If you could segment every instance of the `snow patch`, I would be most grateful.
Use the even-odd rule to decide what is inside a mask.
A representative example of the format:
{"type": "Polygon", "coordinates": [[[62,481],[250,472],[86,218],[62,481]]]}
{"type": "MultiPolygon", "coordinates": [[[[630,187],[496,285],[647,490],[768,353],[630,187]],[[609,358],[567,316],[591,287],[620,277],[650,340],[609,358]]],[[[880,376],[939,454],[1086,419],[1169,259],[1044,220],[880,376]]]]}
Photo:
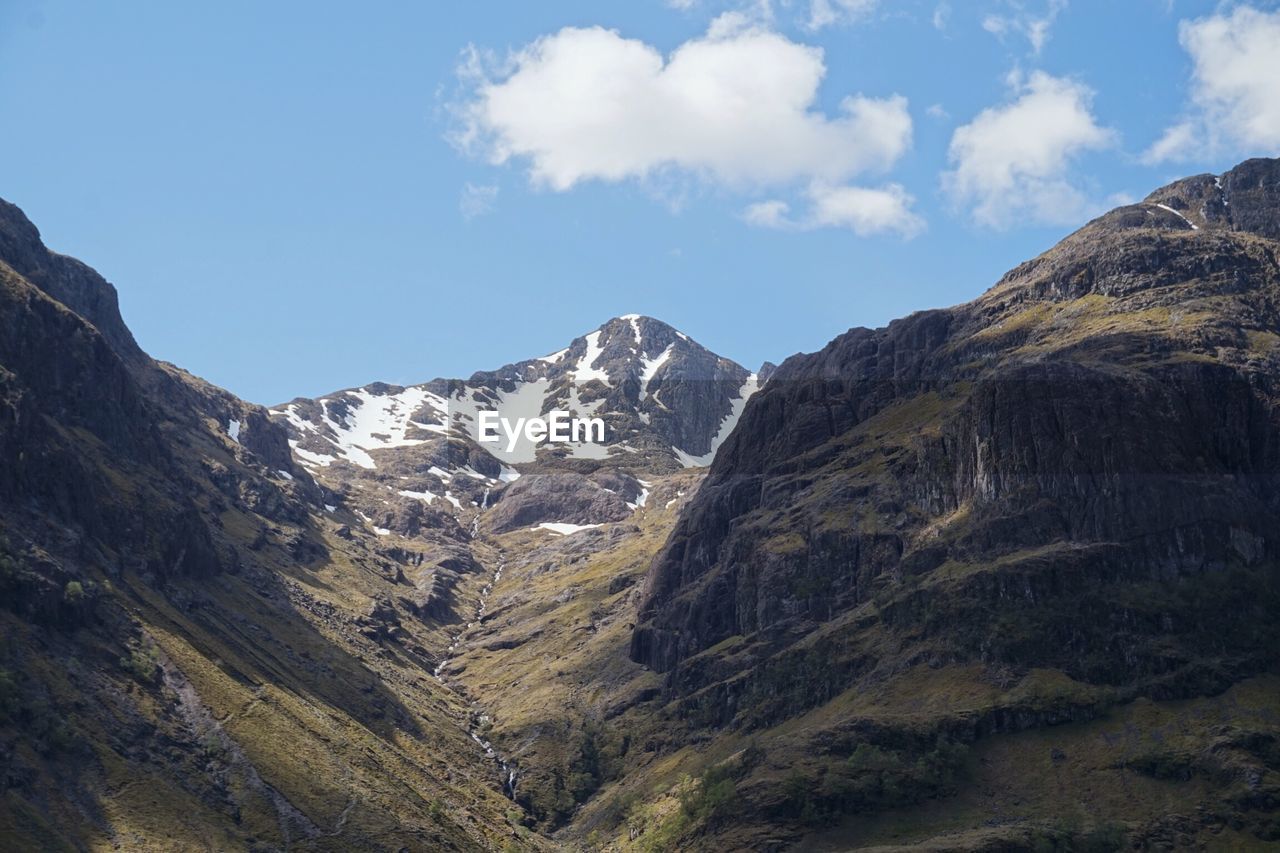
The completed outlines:
{"type": "Polygon", "coordinates": [[[1164,204],[1155,203],[1154,206],[1169,212],[1177,216],[1190,226],[1192,230],[1199,230],[1199,227],[1192,222],[1184,215],[1180,212],[1164,204]]]}
{"type": "Polygon", "coordinates": [[[650,494],[650,489],[652,483],[642,480],[636,480],[642,486],[642,490],[634,502],[628,503],[628,507],[633,511],[646,506],[647,500],[650,494]]]}
{"type": "MultiPolygon", "coordinates": [[[[675,344],[670,344],[656,357],[652,359],[646,358],[642,360],[640,377],[641,385],[639,396],[640,401],[646,400],[649,385],[659,369],[670,359],[675,344]]],[[[646,415],[641,418],[645,423],[649,423],[646,415]]]]}
{"type": "Polygon", "coordinates": [[[598,330],[586,335],[586,351],[576,366],[571,372],[575,384],[582,384],[594,380],[598,380],[609,386],[610,381],[606,371],[593,367],[603,353],[603,349],[600,345],[601,332],[598,330]]]}
{"type": "Polygon", "coordinates": [[[227,429],[228,435],[233,442],[239,444],[239,436],[241,425],[241,421],[233,419],[229,421],[227,429]]]}
{"type": "Polygon", "coordinates": [[[542,522],[533,529],[544,530],[561,535],[570,535],[585,530],[599,527],[599,524],[591,524],[581,525],[569,523],[547,522],[542,522]]]}

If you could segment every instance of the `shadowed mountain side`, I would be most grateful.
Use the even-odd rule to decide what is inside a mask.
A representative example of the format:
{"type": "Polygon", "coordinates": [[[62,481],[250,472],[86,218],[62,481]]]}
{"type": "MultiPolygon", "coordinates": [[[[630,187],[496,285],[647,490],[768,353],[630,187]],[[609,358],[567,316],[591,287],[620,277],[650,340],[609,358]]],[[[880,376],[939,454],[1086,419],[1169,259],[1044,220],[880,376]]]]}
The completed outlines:
{"type": "Polygon", "coordinates": [[[0,652],[0,750],[5,766],[0,831],[9,847],[80,850],[111,844],[143,850],[212,845],[224,849],[280,848],[303,843],[310,849],[397,848],[476,849],[513,835],[495,768],[467,735],[464,709],[452,693],[429,677],[436,624],[384,625],[376,601],[412,590],[399,563],[376,553],[366,538],[340,536],[346,514],[323,509],[330,496],[291,460],[285,433],[258,408],[138,352],[116,311],[114,290],[84,266],[47,252],[16,207],[0,205],[0,616],[6,640],[0,652]]]}

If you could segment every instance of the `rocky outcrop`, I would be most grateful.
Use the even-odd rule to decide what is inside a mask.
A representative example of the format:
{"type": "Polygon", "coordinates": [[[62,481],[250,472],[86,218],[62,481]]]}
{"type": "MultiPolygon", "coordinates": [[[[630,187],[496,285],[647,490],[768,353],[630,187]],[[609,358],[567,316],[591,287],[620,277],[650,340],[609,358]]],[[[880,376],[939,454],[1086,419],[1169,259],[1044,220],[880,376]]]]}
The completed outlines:
{"type": "MultiPolygon", "coordinates": [[[[625,496],[583,475],[570,473],[527,474],[501,492],[499,501],[484,519],[484,526],[490,533],[501,533],[546,522],[584,525],[620,521],[631,513],[625,496]]],[[[606,477],[605,483],[613,482],[606,477]]]]}
{"type": "Polygon", "coordinates": [[[121,358],[131,363],[144,361],[145,357],[121,318],[115,289],[93,270],[79,261],[50,251],[44,246],[37,229],[15,205],[0,199],[0,259],[16,273],[56,301],[64,305],[96,328],[121,358]]]}
{"type": "Polygon", "coordinates": [[[693,697],[716,720],[774,719],[825,700],[874,668],[920,658],[1060,668],[1076,679],[1162,696],[1212,690],[1272,664],[1280,635],[1266,612],[1274,606],[1280,541],[1272,521],[1280,507],[1280,278],[1274,232],[1280,213],[1277,161],[1251,161],[1222,176],[1187,179],[1094,221],[1043,256],[1018,267],[973,304],[917,314],[878,330],[853,329],[817,353],[785,361],[747,408],[646,579],[632,657],[670,675],[671,689],[693,697]],[[707,650],[734,636],[743,640],[733,658],[707,650]]]}

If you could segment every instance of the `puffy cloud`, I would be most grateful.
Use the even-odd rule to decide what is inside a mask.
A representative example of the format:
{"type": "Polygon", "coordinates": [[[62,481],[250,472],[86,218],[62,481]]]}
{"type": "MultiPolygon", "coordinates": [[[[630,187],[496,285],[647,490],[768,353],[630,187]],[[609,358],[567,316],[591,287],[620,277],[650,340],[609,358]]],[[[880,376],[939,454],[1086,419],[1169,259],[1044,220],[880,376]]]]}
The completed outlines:
{"type": "Polygon", "coordinates": [[[1067,0],[1049,0],[1042,13],[1037,14],[1027,11],[1021,2],[1010,2],[1011,11],[1003,14],[997,13],[990,14],[983,19],[982,25],[984,29],[1001,39],[1010,34],[1017,34],[1026,38],[1031,45],[1034,53],[1039,54],[1047,41],[1052,26],[1058,16],[1067,6],[1067,0]]]}
{"type": "Polygon", "coordinates": [[[1192,154],[1202,150],[1201,130],[1193,121],[1183,121],[1168,128],[1162,136],[1145,151],[1141,158],[1144,163],[1152,165],[1167,161],[1189,159],[1192,154]]]}
{"type": "Polygon", "coordinates": [[[514,54],[501,73],[470,76],[468,96],[457,108],[462,124],[455,140],[497,164],[526,163],[532,183],[563,192],[585,181],[659,180],[665,176],[687,176],[735,189],[818,181],[835,185],[861,173],[889,168],[911,146],[912,124],[905,97],[848,96],[832,116],[814,106],[826,70],[823,50],[791,41],[747,13],[733,12],[716,19],[704,36],[688,41],[666,57],[653,46],[602,28],[567,28],[541,38],[514,54]]]}
{"type": "Polygon", "coordinates": [[[834,185],[814,184],[805,193],[810,208],[802,219],[790,218],[790,205],[782,200],[770,200],[748,206],[743,218],[752,225],[779,229],[806,230],[831,227],[848,229],[862,237],[885,234],[909,238],[921,232],[925,226],[924,220],[910,210],[915,200],[899,184],[889,184],[880,188],[866,188],[849,185],[834,185]]]}
{"type": "Polygon", "coordinates": [[[1280,11],[1266,13],[1249,6],[1239,6],[1230,11],[1180,23],[1180,42],[1193,61],[1193,83],[1189,115],[1169,128],[1143,155],[1147,163],[1192,159],[1225,148],[1271,154],[1280,146],[1280,11]]]}
{"type": "Polygon", "coordinates": [[[972,122],[955,129],[947,155],[953,169],[943,174],[943,187],[956,203],[970,207],[977,223],[1003,229],[1019,219],[1051,224],[1075,223],[1093,208],[1085,194],[1070,181],[1069,170],[1074,157],[1084,151],[1107,147],[1115,142],[1114,132],[1099,125],[1091,112],[1092,91],[1081,83],[1037,71],[1028,78],[1010,77],[1015,96],[1009,102],[982,111],[972,122]]]}

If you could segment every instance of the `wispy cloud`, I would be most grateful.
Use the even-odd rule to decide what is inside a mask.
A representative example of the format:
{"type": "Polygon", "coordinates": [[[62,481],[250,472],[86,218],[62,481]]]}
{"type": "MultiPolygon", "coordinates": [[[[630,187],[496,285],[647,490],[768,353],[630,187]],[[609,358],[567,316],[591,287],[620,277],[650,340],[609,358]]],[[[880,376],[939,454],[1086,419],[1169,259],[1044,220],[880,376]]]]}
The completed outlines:
{"type": "Polygon", "coordinates": [[[870,16],[875,11],[879,0],[810,0],[807,27],[812,30],[816,30],[835,25],[854,23],[870,16]]]}
{"type": "Polygon", "coordinates": [[[468,221],[492,212],[499,192],[499,187],[495,185],[477,185],[467,181],[464,185],[460,195],[459,204],[459,209],[463,219],[468,221]]]}
{"type": "Polygon", "coordinates": [[[989,14],[982,21],[983,28],[1002,40],[1011,35],[1017,35],[1025,38],[1029,43],[1035,55],[1040,53],[1048,39],[1053,25],[1060,14],[1068,6],[1068,0],[1047,0],[1046,4],[1037,11],[1029,10],[1022,0],[1008,0],[1005,11],[989,14]]]}

